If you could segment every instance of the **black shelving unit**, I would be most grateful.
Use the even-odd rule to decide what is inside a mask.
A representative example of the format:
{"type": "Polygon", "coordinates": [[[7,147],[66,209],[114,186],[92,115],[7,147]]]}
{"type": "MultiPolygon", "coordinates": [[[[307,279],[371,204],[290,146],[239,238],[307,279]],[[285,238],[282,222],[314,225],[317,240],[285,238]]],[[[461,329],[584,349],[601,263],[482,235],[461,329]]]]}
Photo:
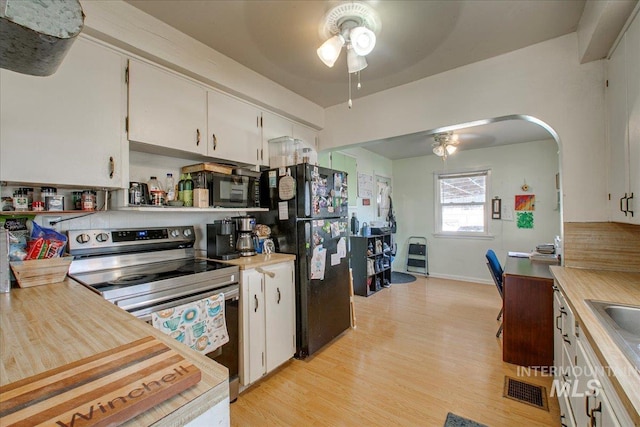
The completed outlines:
{"type": "Polygon", "coordinates": [[[391,233],[368,236],[350,236],[350,258],[353,278],[354,294],[362,296],[368,296],[375,293],[391,283],[391,233]]]}

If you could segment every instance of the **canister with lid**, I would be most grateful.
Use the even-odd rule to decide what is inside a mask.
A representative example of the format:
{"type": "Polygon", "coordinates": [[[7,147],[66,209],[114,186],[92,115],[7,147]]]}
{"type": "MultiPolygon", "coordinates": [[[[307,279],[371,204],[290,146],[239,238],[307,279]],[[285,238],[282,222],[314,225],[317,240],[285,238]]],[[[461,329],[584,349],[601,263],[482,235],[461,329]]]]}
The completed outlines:
{"type": "Polygon", "coordinates": [[[72,201],[74,209],[79,210],[83,209],[82,208],[82,197],[83,191],[73,191],[72,194],[72,201]]]}
{"type": "Polygon", "coordinates": [[[82,211],[92,211],[96,209],[97,205],[97,192],[93,190],[84,190],[82,193],[82,211]]]}
{"type": "Polygon", "coordinates": [[[28,193],[26,188],[17,188],[13,194],[13,206],[15,211],[26,211],[29,209],[28,198],[28,193]]]}
{"type": "Polygon", "coordinates": [[[44,203],[45,209],[47,211],[60,211],[64,210],[64,196],[60,195],[57,195],[57,189],[53,187],[41,187],[41,198],[44,203]]]}

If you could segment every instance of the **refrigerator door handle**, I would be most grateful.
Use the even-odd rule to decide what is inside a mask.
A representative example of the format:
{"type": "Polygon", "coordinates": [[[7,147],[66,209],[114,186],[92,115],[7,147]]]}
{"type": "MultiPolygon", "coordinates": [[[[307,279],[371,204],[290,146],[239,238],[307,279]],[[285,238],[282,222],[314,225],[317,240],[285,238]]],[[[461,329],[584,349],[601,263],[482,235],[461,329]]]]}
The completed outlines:
{"type": "Polygon", "coordinates": [[[311,214],[311,182],[307,180],[305,181],[304,192],[304,202],[305,216],[310,218],[311,214]]]}

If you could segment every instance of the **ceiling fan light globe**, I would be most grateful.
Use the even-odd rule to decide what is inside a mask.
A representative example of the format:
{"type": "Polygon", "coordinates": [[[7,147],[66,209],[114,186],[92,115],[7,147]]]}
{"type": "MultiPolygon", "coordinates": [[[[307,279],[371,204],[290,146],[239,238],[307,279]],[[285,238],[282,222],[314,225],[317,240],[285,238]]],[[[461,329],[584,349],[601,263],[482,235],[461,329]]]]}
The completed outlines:
{"type": "Polygon", "coordinates": [[[348,69],[349,73],[354,73],[362,70],[367,67],[367,63],[365,57],[358,55],[351,47],[347,52],[347,59],[348,69]]]}
{"type": "Polygon", "coordinates": [[[433,148],[433,153],[440,157],[444,156],[445,152],[445,151],[442,145],[438,145],[434,147],[433,148]]]}
{"type": "Polygon", "coordinates": [[[350,33],[350,39],[355,53],[361,56],[365,56],[369,54],[374,49],[376,41],[376,37],[374,32],[363,26],[359,26],[352,29],[350,33]]]}
{"type": "Polygon", "coordinates": [[[457,149],[457,147],[453,145],[446,145],[446,150],[449,155],[453,154],[457,149]]]}
{"type": "Polygon", "coordinates": [[[329,67],[333,67],[333,66],[338,58],[341,50],[345,42],[344,38],[340,35],[335,35],[326,41],[317,49],[317,53],[322,62],[329,67]]]}

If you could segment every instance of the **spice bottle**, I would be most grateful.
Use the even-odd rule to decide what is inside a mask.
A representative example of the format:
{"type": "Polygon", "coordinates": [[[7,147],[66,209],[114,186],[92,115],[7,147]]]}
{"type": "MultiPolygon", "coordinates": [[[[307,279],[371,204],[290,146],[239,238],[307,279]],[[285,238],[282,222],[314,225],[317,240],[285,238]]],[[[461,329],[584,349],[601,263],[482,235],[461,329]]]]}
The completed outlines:
{"type": "Polygon", "coordinates": [[[188,173],[184,182],[183,199],[185,207],[193,207],[193,193],[194,183],[190,173],[188,173]]]}

